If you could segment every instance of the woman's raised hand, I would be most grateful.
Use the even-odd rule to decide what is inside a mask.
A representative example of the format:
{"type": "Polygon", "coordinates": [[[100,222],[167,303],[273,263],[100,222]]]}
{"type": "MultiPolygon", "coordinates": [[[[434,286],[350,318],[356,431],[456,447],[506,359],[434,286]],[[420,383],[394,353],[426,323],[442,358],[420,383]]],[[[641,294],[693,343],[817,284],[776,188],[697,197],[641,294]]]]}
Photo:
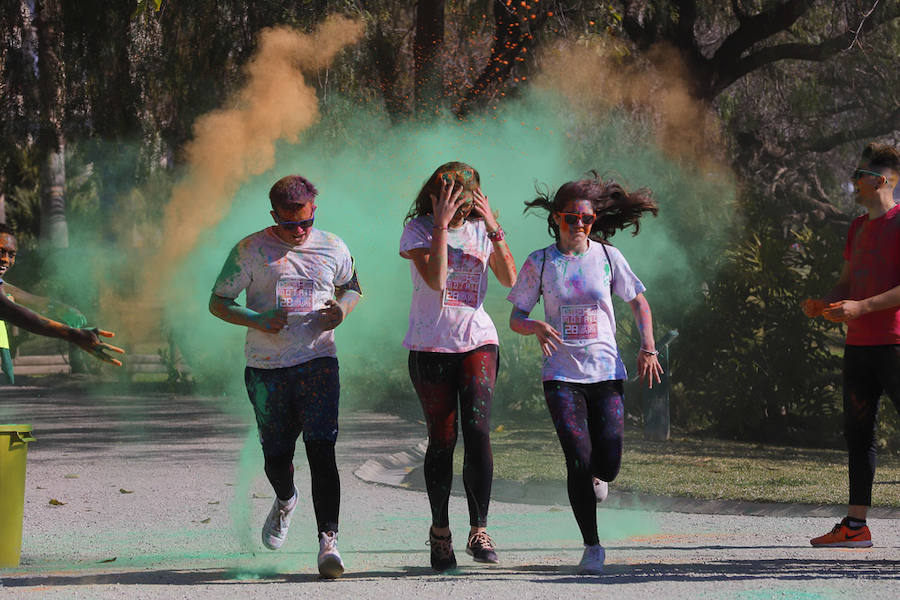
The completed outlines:
{"type": "Polygon", "coordinates": [[[436,198],[432,193],[430,196],[432,201],[433,217],[435,227],[447,228],[454,217],[458,209],[463,203],[462,197],[463,185],[454,181],[447,182],[442,180],[442,184],[440,196],[436,198]]]}
{"type": "Polygon", "coordinates": [[[474,201],[474,208],[484,219],[487,230],[490,232],[496,231],[500,227],[490,207],[487,196],[483,194],[479,186],[473,193],[474,201]]]}

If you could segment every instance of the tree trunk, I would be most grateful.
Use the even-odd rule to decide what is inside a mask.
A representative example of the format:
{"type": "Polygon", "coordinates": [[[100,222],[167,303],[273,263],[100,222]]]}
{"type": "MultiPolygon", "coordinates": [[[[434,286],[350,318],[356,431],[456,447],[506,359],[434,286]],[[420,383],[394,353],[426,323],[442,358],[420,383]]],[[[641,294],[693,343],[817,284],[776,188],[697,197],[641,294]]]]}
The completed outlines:
{"type": "Polygon", "coordinates": [[[400,122],[408,116],[409,110],[406,97],[397,91],[400,76],[398,62],[399,48],[390,35],[386,34],[380,22],[376,24],[370,42],[370,50],[375,69],[376,85],[380,90],[383,98],[386,110],[393,121],[400,122]]]}
{"type": "Polygon", "coordinates": [[[7,223],[6,205],[6,197],[5,193],[6,185],[5,177],[0,173],[0,223],[5,224],[7,223]]]}
{"type": "Polygon", "coordinates": [[[551,12],[544,10],[536,10],[536,6],[526,4],[508,3],[501,0],[494,0],[493,5],[495,29],[490,56],[480,75],[459,101],[454,109],[455,114],[460,118],[465,117],[472,110],[485,105],[493,95],[500,92],[517,64],[534,55],[537,42],[535,35],[543,26],[551,12]]]}
{"type": "Polygon", "coordinates": [[[68,247],[68,234],[64,191],[65,187],[65,168],[64,147],[61,142],[59,147],[54,151],[49,151],[42,161],[40,174],[41,188],[40,240],[43,247],[56,249],[68,247]]]}
{"type": "MultiPolygon", "coordinates": [[[[40,243],[44,250],[57,250],[69,247],[65,197],[65,144],[62,127],[65,107],[65,74],[61,58],[62,50],[62,12],[59,0],[39,0],[35,5],[35,24],[38,42],[38,84],[40,115],[40,124],[38,136],[39,151],[42,156],[40,178],[41,198],[40,243]]],[[[82,373],[86,371],[83,357],[75,346],[70,343],[68,352],[70,368],[73,373],[82,373]]]]}
{"type": "Polygon", "coordinates": [[[414,87],[415,114],[418,118],[439,113],[443,89],[443,80],[436,59],[444,39],[444,0],[418,0],[416,11],[416,24],[414,44],[414,87]]]}
{"type": "Polygon", "coordinates": [[[60,57],[62,47],[61,8],[58,0],[42,0],[35,3],[35,24],[38,41],[38,78],[40,113],[40,123],[38,142],[41,155],[41,211],[40,242],[46,248],[68,248],[68,234],[65,210],[65,147],[62,129],[65,96],[63,67],[60,57]]]}

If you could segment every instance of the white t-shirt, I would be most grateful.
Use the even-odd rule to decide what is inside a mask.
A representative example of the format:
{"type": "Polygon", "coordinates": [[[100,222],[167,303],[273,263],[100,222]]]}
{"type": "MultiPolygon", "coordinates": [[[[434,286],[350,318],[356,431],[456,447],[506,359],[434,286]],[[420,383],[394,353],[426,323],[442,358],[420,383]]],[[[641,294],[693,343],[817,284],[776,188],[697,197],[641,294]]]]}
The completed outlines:
{"type": "MultiPolygon", "coordinates": [[[[488,262],[494,246],[487,237],[485,223],[481,220],[463,222],[462,227],[448,230],[448,274],[445,290],[441,292],[431,289],[421,276],[413,261],[409,261],[413,287],[409,318],[409,326],[403,345],[410,350],[449,353],[466,352],[486,344],[498,344],[498,336],[493,323],[483,306],[487,285],[488,262]]],[[[418,248],[430,249],[432,241],[433,217],[429,215],[411,220],[405,227],[400,242],[400,255],[408,259],[407,251],[418,248]]]]}
{"type": "Polygon", "coordinates": [[[609,262],[601,244],[589,240],[588,252],[579,256],[564,255],[553,245],[530,254],[518,275],[517,281],[506,298],[519,309],[530,314],[542,294],[544,298],[545,321],[561,333],[564,341],[550,357],[544,357],[542,379],[582,383],[588,383],[627,378],[626,369],[619,355],[615,337],[616,324],[612,304],[610,278],[612,266],[612,291],[628,303],[646,289],[633,273],[621,252],[613,246],[606,245],[609,262]]]}
{"type": "Polygon", "coordinates": [[[313,228],[302,246],[293,246],[277,237],[270,227],[246,237],[234,247],[213,288],[214,295],[233,299],[246,289],[246,307],[261,313],[281,306],[288,309],[287,326],[275,335],[248,327],[245,350],[248,367],[270,369],[294,366],[321,357],[335,357],[334,330],[323,331],[315,311],[324,308],[325,301],[334,298],[335,287],[350,282],[353,272],[353,262],[348,248],[340,238],[333,234],[313,228]]]}

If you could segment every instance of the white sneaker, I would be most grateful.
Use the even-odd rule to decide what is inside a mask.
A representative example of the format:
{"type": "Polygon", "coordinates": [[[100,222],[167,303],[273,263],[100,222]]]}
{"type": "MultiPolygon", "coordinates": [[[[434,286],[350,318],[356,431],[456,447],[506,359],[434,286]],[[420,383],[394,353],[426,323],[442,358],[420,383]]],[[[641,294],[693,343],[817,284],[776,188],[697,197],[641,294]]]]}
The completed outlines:
{"type": "Polygon", "coordinates": [[[331,579],[340,577],[344,571],[344,565],[337,548],[337,533],[328,531],[330,532],[320,532],[319,536],[320,548],[318,556],[318,569],[321,577],[331,579]]]}
{"type": "Polygon", "coordinates": [[[605,549],[599,544],[587,546],[585,546],[582,558],[578,566],[578,574],[588,574],[599,575],[603,573],[603,569],[605,558],[605,549]]]}
{"type": "Polygon", "coordinates": [[[298,493],[295,487],[293,496],[286,505],[276,497],[272,507],[266,518],[262,531],[262,542],[267,549],[275,550],[279,549],[283,544],[286,538],[291,519],[291,516],[297,504],[298,498],[298,493]]]}
{"type": "Polygon", "coordinates": [[[598,478],[594,477],[593,480],[593,487],[597,503],[602,502],[607,498],[608,494],[608,483],[598,478]]]}

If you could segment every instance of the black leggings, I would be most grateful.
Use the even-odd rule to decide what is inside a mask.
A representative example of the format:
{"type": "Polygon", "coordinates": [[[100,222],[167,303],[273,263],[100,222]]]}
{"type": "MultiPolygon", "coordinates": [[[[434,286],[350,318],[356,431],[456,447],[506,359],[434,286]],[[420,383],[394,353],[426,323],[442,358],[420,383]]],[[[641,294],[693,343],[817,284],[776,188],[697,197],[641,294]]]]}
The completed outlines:
{"type": "Polygon", "coordinates": [[[338,407],[340,391],[338,360],[332,357],[324,357],[290,367],[273,369],[261,369],[249,367],[245,370],[245,380],[249,398],[254,408],[265,461],[265,472],[279,500],[289,500],[294,492],[294,473],[293,460],[296,442],[302,431],[311,477],[311,490],[318,531],[337,531],[340,500],[340,483],[335,457],[335,443],[338,432],[338,407]]]}
{"type": "MultiPolygon", "coordinates": [[[[335,443],[328,440],[311,440],[304,442],[310,470],[313,507],[319,532],[338,532],[338,524],[340,500],[340,484],[335,455],[335,443]]],[[[293,453],[280,456],[265,456],[265,472],[277,496],[283,500],[290,499],[294,492],[294,480],[293,453]]]]}
{"type": "Polygon", "coordinates": [[[864,346],[849,346],[845,346],[843,375],[844,381],[843,399],[844,403],[844,429],[849,455],[849,505],[870,506],[872,488],[877,460],[875,435],[880,399],[883,392],[892,400],[896,409],[900,412],[900,345],[864,346]]]}
{"type": "Polygon", "coordinates": [[[453,475],[453,455],[457,438],[458,413],[461,418],[464,443],[463,479],[468,505],[471,526],[486,527],[493,472],[493,462],[489,436],[491,403],[498,365],[498,345],[486,345],[465,353],[442,353],[411,351],[409,357],[410,376],[423,408],[428,431],[428,445],[424,465],[424,473],[434,527],[449,527],[448,505],[453,475]]]}
{"type": "Polygon", "coordinates": [[[592,478],[596,477],[608,482],[614,480],[620,469],[624,438],[623,383],[620,379],[587,384],[554,381],[543,382],[546,401],[566,459],[568,496],[585,545],[599,544],[596,515],[596,499],[593,489],[592,478]]]}

